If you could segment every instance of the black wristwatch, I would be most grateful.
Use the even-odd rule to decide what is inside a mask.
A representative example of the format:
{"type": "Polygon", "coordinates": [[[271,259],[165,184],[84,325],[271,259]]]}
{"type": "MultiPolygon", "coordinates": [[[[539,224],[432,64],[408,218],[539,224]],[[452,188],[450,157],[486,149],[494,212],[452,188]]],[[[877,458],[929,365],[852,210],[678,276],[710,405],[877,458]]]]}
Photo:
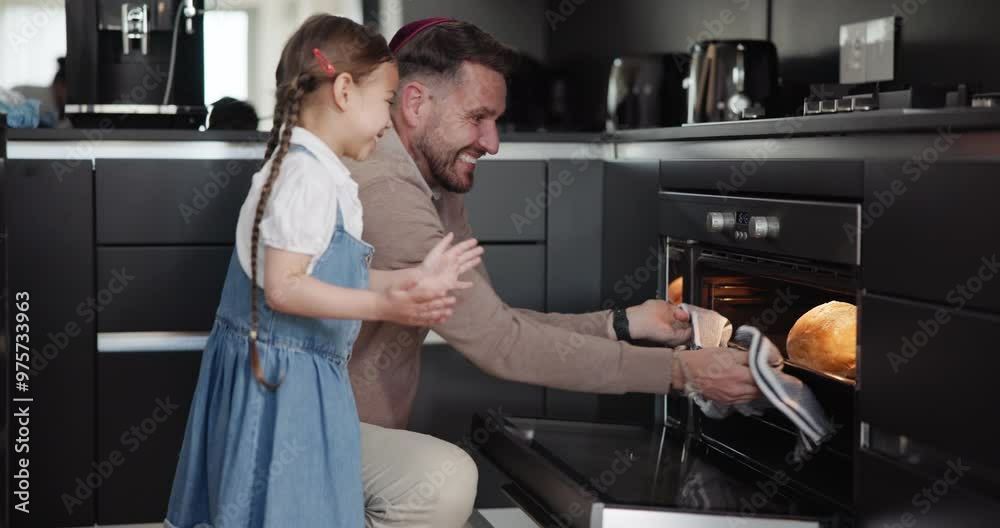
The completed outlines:
{"type": "Polygon", "coordinates": [[[617,308],[612,311],[613,319],[613,326],[616,336],[619,341],[631,341],[631,336],[629,332],[629,323],[625,308],[617,308]]]}

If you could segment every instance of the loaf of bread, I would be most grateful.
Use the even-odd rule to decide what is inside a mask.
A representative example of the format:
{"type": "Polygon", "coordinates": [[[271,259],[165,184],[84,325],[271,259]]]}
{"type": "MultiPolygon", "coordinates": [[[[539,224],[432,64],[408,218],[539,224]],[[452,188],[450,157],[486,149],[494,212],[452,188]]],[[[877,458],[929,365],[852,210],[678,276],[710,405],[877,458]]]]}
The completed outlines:
{"type": "Polygon", "coordinates": [[[671,303],[678,304],[682,303],[683,295],[683,277],[678,277],[669,283],[667,293],[667,298],[671,303]]]}
{"type": "Polygon", "coordinates": [[[787,339],[787,353],[790,359],[797,363],[815,370],[853,379],[856,375],[856,352],[857,308],[852,304],[836,301],[832,301],[813,308],[798,319],[789,332],[787,339]]]}

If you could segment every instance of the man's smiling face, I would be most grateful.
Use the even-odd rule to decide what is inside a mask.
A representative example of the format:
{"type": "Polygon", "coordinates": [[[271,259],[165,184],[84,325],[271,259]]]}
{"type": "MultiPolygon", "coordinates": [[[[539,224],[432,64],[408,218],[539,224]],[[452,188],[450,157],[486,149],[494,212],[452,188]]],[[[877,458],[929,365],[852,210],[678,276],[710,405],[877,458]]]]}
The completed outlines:
{"type": "Polygon", "coordinates": [[[464,62],[455,81],[442,83],[440,97],[435,99],[433,112],[429,117],[423,133],[414,145],[426,160],[434,180],[442,188],[450,192],[465,193],[471,189],[473,182],[473,174],[477,160],[486,153],[493,154],[498,152],[499,142],[496,120],[505,112],[506,94],[506,81],[500,73],[479,64],[464,62]]]}

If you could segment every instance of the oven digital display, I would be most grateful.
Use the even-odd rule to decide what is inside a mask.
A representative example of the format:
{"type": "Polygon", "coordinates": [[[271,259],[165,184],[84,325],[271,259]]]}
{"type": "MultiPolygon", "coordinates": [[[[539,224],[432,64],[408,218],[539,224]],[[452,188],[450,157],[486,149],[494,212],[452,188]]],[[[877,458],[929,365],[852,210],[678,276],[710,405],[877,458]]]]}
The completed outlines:
{"type": "Polygon", "coordinates": [[[749,225],[751,214],[748,212],[742,211],[744,212],[738,211],[736,214],[736,225],[749,225]]]}

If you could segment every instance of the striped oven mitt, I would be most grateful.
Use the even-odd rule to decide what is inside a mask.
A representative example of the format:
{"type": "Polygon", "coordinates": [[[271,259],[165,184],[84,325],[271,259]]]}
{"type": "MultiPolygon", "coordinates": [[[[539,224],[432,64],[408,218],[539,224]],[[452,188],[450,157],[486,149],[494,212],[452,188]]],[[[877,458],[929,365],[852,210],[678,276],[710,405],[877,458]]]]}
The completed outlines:
{"type": "MultiPolygon", "coordinates": [[[[806,454],[815,452],[823,442],[833,435],[835,429],[809,387],[797,378],[783,372],[783,359],[778,348],[756,328],[748,325],[740,326],[733,335],[731,322],[717,312],[685,303],[679,306],[690,315],[692,327],[692,349],[725,346],[735,344],[749,350],[749,367],[754,380],[764,397],[749,403],[730,406],[705,399],[699,388],[688,380],[683,391],[695,402],[706,416],[713,418],[723,418],[735,410],[745,415],[759,415],[768,407],[776,408],[797,426],[800,435],[793,455],[796,461],[802,460],[806,454]]],[[[686,380],[691,379],[682,363],[686,380]]]]}

